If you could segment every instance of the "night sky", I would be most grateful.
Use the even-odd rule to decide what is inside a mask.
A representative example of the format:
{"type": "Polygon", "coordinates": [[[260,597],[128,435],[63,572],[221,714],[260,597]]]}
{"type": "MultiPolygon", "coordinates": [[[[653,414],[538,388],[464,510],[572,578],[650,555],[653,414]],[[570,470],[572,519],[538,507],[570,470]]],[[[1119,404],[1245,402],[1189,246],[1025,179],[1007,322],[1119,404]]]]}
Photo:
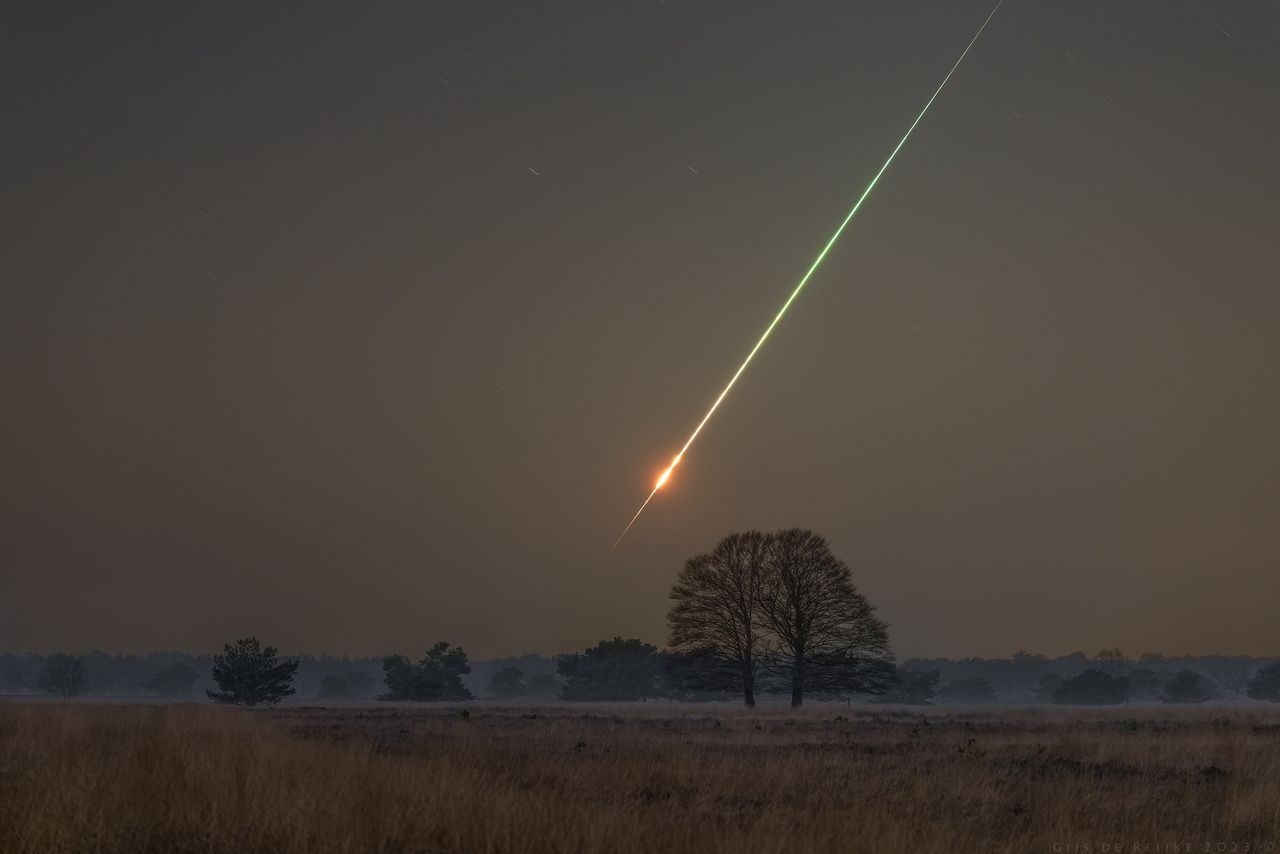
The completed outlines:
{"type": "Polygon", "coordinates": [[[1271,2],[1007,2],[840,241],[677,471],[614,554],[609,545],[990,10],[985,2],[265,2],[22,2],[0,13],[0,649],[207,650],[249,633],[289,651],[416,654],[443,637],[478,656],[577,649],[614,634],[664,641],[667,591],[684,559],[733,530],[801,525],[825,534],[888,622],[898,656],[1097,650],[1274,654],[1280,646],[1280,165],[1280,7],[1271,2]]]}

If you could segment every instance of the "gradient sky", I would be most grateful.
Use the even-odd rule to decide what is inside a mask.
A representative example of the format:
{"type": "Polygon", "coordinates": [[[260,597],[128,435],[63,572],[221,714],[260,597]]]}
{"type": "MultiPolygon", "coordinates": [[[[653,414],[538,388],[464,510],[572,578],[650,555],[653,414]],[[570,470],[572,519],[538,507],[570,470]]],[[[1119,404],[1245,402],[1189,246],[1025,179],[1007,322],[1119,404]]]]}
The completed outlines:
{"type": "Polygon", "coordinates": [[[6,3],[0,22],[0,649],[206,650],[250,632],[285,649],[360,654],[421,651],[443,637],[477,655],[573,650],[615,633],[663,642],[668,589],[682,561],[733,529],[808,526],[827,536],[888,622],[898,655],[1005,655],[1017,649],[1275,653],[1280,649],[1280,165],[1280,6],[1270,2],[1008,2],[674,476],[613,555],[610,543],[991,8],[982,2],[276,2],[29,2],[6,3]]]}

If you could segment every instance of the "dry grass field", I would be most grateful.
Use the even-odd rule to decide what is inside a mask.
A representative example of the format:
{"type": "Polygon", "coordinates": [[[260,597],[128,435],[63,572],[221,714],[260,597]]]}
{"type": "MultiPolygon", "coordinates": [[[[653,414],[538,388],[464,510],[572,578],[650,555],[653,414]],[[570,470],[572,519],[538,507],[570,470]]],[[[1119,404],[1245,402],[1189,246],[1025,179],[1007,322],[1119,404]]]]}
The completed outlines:
{"type": "Polygon", "coordinates": [[[723,706],[499,707],[475,702],[465,714],[460,707],[283,708],[264,712],[201,706],[0,704],[0,851],[10,854],[57,852],[815,852],[820,851],[949,852],[1272,851],[1280,841],[1280,714],[1268,708],[1059,710],[972,708],[909,710],[826,705],[795,714],[783,709],[748,712],[723,706]]]}

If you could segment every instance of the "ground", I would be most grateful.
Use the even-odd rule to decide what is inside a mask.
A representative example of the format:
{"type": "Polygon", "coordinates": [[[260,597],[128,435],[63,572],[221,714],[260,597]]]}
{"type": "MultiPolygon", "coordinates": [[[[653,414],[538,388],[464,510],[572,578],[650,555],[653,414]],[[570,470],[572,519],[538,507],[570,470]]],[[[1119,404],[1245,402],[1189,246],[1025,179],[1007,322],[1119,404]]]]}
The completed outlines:
{"type": "Polygon", "coordinates": [[[902,851],[913,852],[1270,852],[1280,844],[1280,710],[1263,705],[1182,709],[1162,706],[1091,709],[981,707],[919,708],[816,704],[796,713],[782,706],[749,711],[723,704],[606,706],[554,704],[513,707],[477,702],[463,705],[306,707],[249,710],[201,705],[0,704],[0,852],[68,852],[716,852],[902,851]]]}

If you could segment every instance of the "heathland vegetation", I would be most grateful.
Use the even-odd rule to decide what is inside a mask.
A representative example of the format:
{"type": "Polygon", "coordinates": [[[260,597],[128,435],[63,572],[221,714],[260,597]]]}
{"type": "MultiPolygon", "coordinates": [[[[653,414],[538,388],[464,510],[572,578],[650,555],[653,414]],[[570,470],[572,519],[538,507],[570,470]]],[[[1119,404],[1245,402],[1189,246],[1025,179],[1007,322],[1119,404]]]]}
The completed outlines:
{"type": "Polygon", "coordinates": [[[811,703],[802,709],[720,706],[712,717],[704,707],[672,704],[407,706],[235,708],[185,704],[109,705],[0,703],[0,850],[7,854],[193,852],[528,852],[567,851],[758,852],[901,851],[921,852],[1181,851],[1266,851],[1280,839],[1280,729],[1272,706],[1221,708],[1158,706],[1141,712],[1123,707],[912,711],[811,703]]]}

